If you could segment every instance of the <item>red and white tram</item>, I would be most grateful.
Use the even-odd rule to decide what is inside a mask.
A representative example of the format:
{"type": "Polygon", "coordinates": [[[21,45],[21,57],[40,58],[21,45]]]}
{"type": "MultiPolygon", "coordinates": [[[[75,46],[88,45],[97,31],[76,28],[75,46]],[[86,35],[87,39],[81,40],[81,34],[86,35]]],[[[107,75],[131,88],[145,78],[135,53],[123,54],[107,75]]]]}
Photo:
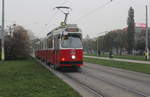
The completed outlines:
{"type": "Polygon", "coordinates": [[[61,26],[53,30],[49,33],[47,34],[47,38],[43,39],[40,40],[35,46],[35,56],[40,59],[47,62],[48,63],[54,65],[55,70],[56,69],[62,67],[68,67],[72,66],[81,67],[83,64],[83,53],[82,38],[82,34],[80,28],[78,28],[76,24],[68,24],[65,26],[61,26]]]}

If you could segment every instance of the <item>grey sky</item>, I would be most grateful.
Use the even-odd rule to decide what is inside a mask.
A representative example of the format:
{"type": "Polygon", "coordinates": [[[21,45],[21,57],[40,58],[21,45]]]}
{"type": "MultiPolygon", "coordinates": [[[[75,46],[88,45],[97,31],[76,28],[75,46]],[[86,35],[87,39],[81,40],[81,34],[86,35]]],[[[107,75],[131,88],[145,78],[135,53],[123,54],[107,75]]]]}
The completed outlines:
{"type": "MultiPolygon", "coordinates": [[[[149,7],[150,5],[150,0],[113,0],[113,2],[102,8],[100,8],[93,12],[87,15],[90,11],[95,9],[105,4],[111,0],[5,0],[6,2],[6,24],[9,25],[15,23],[20,24],[33,31],[36,36],[40,37],[44,37],[47,33],[58,25],[59,25],[59,21],[63,20],[63,16],[64,17],[62,13],[58,11],[53,9],[55,6],[62,5],[70,6],[72,9],[71,16],[70,14],[68,23],[77,23],[82,29],[84,36],[89,35],[92,37],[98,36],[98,32],[99,33],[116,29],[121,29],[127,27],[126,23],[128,10],[130,6],[134,6],[133,7],[135,11],[135,22],[140,23],[146,22],[145,21],[145,6],[147,3],[149,7]]],[[[0,7],[0,19],[1,17],[1,6],[0,7]]],[[[149,13],[149,17],[150,19],[150,15],[149,13]]],[[[149,9],[150,11],[150,6],[149,9]]],[[[0,4],[1,5],[1,1],[0,4]]]]}

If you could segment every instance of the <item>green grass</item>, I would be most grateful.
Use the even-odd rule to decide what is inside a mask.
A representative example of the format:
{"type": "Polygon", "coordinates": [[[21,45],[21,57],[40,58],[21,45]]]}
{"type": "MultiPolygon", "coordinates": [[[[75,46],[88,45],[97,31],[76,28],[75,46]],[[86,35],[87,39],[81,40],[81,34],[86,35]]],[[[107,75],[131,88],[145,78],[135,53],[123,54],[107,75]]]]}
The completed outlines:
{"type": "MultiPolygon", "coordinates": [[[[143,56],[140,56],[136,55],[138,56],[128,55],[121,55],[123,56],[119,55],[114,55],[113,58],[124,59],[135,60],[146,61],[145,58],[144,54],[143,56]]],[[[95,54],[86,54],[84,55],[93,56],[98,56],[95,54]]],[[[101,55],[98,57],[109,57],[109,55],[101,55]]],[[[149,62],[150,60],[150,59],[148,60],[149,62]]]]}
{"type": "Polygon", "coordinates": [[[97,59],[93,58],[84,58],[85,63],[86,62],[98,64],[106,66],[108,66],[112,67],[125,69],[133,71],[141,72],[150,74],[150,64],[144,64],[136,63],[122,62],[110,60],[97,59]]]}
{"type": "Polygon", "coordinates": [[[81,97],[78,93],[73,90],[72,88],[57,77],[53,75],[53,74],[43,67],[42,67],[40,63],[36,62],[36,60],[32,59],[27,59],[29,60],[15,61],[10,61],[0,62],[0,97],[81,97]]]}

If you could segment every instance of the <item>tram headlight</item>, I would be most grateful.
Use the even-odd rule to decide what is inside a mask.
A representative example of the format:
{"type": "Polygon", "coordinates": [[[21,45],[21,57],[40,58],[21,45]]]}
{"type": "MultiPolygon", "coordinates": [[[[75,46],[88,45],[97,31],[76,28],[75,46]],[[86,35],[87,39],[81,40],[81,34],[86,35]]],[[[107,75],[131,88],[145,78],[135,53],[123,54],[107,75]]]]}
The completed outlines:
{"type": "Polygon", "coordinates": [[[71,59],[76,59],[76,56],[74,55],[70,56],[73,58],[71,59]]]}

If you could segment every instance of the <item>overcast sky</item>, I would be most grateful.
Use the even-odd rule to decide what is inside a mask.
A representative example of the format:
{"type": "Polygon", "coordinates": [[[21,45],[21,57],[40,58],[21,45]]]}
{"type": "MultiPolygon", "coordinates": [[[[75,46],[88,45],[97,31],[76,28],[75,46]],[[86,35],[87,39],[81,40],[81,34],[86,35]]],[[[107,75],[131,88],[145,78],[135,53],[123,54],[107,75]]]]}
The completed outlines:
{"type": "MultiPolygon", "coordinates": [[[[116,29],[121,29],[126,27],[128,25],[126,24],[128,13],[129,7],[131,6],[134,8],[135,12],[135,22],[138,23],[145,23],[145,7],[146,3],[149,7],[150,5],[150,0],[114,0],[110,3],[109,4],[110,0],[5,0],[6,10],[6,19],[6,25],[10,25],[14,23],[21,25],[22,25],[27,29],[28,29],[32,30],[36,37],[45,37],[48,32],[57,26],[58,26],[60,21],[64,19],[64,15],[60,12],[53,8],[57,6],[68,6],[72,8],[72,11],[68,19],[68,23],[78,24],[81,29],[82,27],[83,35],[86,36],[87,34],[91,37],[94,37],[106,31],[108,31],[116,29]]],[[[1,20],[1,7],[0,9],[0,22],[1,20]]],[[[0,1],[0,8],[2,3],[0,1]]],[[[149,17],[150,19],[150,15],[149,13],[149,17]]],[[[149,9],[150,11],[150,6],[149,9]]]]}

